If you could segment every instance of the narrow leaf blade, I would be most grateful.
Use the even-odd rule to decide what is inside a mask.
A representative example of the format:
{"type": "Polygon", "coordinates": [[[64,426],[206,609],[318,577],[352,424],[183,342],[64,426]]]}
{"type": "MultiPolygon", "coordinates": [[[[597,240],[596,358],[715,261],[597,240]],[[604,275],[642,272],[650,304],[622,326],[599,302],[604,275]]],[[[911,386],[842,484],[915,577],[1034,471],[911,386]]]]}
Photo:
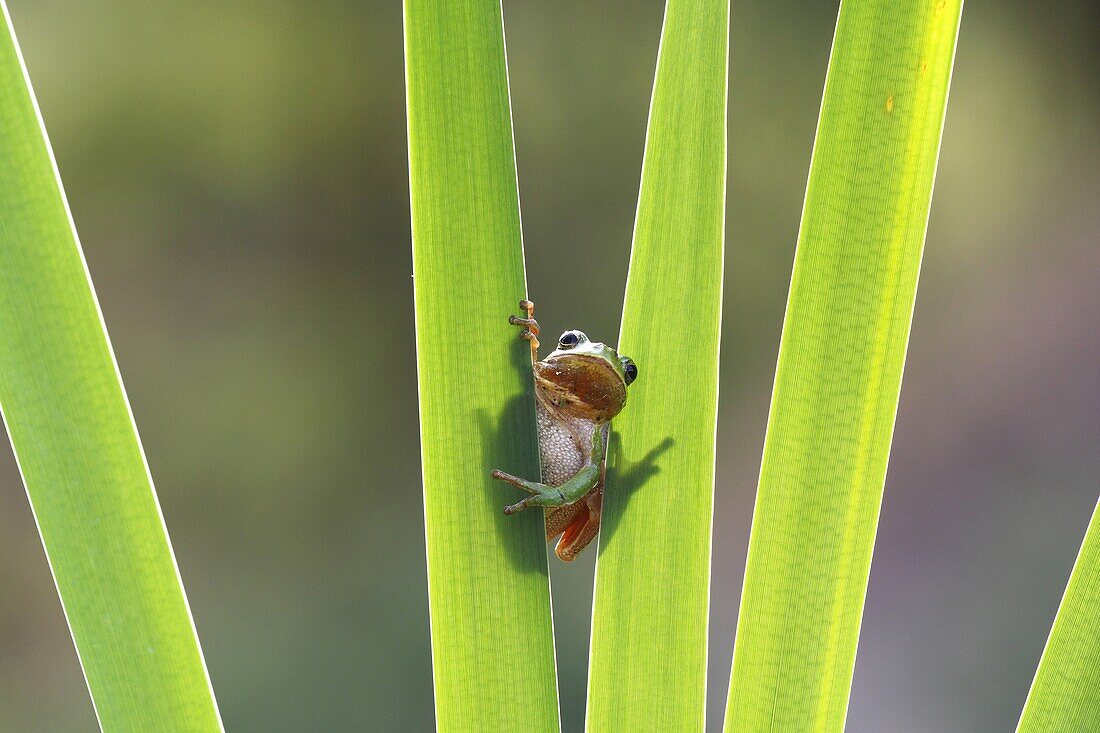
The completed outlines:
{"type": "Polygon", "coordinates": [[[668,0],[649,118],[644,164],[619,347],[639,364],[640,376],[629,388],[628,406],[616,420],[597,565],[586,725],[590,731],[627,730],[702,730],[705,708],[707,627],[717,405],[717,376],[722,289],[725,182],[728,0],[668,0]]]}
{"type": "Polygon", "coordinates": [[[158,503],[60,183],[29,86],[5,4],[3,10],[6,26],[0,33],[0,405],[101,726],[106,730],[220,731],[220,719],[158,503]]]}
{"type": "Polygon", "coordinates": [[[558,713],[547,560],[540,511],[503,517],[502,506],[518,500],[517,490],[488,478],[492,467],[535,479],[539,474],[529,351],[507,319],[526,292],[500,0],[405,0],[405,41],[422,460],[437,725],[440,731],[558,730],[558,713]]]}
{"type": "Polygon", "coordinates": [[[1098,503],[1090,523],[1042,656],[1018,726],[1018,733],[1038,733],[1048,731],[1083,731],[1100,729],[1100,593],[1100,503],[1098,503]]]}
{"type": "Polygon", "coordinates": [[[787,730],[839,731],[843,728],[920,264],[962,0],[843,0],[836,30],[813,157],[780,350],[745,575],[726,718],[726,731],[787,730]]]}

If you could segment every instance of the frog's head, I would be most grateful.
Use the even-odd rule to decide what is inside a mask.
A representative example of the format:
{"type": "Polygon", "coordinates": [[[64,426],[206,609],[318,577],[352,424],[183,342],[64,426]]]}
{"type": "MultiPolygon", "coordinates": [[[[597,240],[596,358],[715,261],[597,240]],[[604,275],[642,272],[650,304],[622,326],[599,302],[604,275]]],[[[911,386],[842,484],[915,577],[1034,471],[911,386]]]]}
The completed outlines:
{"type": "Polygon", "coordinates": [[[580,330],[570,330],[562,334],[555,350],[536,366],[536,380],[547,399],[566,412],[601,422],[609,420],[621,411],[626,402],[627,388],[638,376],[638,369],[629,357],[619,355],[616,350],[600,342],[593,342],[580,330]]]}

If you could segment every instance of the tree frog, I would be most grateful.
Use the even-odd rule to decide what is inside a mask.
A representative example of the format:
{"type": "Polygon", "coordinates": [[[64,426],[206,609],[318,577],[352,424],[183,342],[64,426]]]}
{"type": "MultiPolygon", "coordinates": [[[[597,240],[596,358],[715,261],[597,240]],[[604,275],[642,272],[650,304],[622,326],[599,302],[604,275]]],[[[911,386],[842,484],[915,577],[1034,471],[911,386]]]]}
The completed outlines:
{"type": "Polygon", "coordinates": [[[510,315],[509,323],[525,327],[519,336],[530,341],[541,468],[541,482],[530,481],[496,470],[491,471],[492,477],[523,489],[530,494],[518,503],[505,507],[504,513],[510,515],[532,506],[544,507],[546,538],[548,542],[560,536],[555,548],[556,555],[563,561],[572,561],[598,534],[600,523],[610,422],[625,406],[628,386],[638,377],[638,368],[629,357],[619,355],[613,348],[591,340],[578,329],[562,333],[555,350],[543,360],[538,359],[539,329],[532,302],[524,300],[519,303],[527,318],[510,315]]]}

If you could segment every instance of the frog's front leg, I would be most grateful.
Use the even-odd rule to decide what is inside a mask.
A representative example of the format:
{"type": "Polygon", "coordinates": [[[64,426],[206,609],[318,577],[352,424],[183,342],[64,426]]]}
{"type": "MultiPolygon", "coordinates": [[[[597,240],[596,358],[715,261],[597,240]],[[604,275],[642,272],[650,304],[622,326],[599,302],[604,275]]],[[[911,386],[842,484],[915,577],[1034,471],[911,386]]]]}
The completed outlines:
{"type": "Polygon", "coordinates": [[[521,333],[521,337],[530,341],[532,365],[538,361],[538,349],[540,345],[537,337],[541,329],[533,316],[534,308],[533,302],[525,299],[519,302],[519,306],[526,312],[528,318],[520,318],[514,315],[509,316],[509,323],[513,325],[521,325],[526,327],[521,333]]]}
{"type": "Polygon", "coordinates": [[[513,505],[505,507],[504,514],[511,515],[531,506],[552,507],[561,506],[575,502],[587,495],[599,482],[605,451],[602,426],[598,424],[593,428],[592,441],[592,453],[588,461],[571,477],[559,486],[550,486],[544,483],[529,481],[495,469],[491,473],[492,478],[509,483],[532,494],[513,505]]]}

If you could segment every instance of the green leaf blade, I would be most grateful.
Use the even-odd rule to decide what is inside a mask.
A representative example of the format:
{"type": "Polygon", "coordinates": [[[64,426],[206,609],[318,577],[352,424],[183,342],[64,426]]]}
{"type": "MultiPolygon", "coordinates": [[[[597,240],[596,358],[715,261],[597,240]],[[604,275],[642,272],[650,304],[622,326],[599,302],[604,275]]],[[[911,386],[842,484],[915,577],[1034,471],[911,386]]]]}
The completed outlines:
{"type": "Polygon", "coordinates": [[[0,405],[101,726],[106,730],[220,731],[220,718],[145,459],[30,89],[5,5],[0,40],[0,405]]]}
{"type": "Polygon", "coordinates": [[[1039,664],[1017,729],[1018,733],[1039,733],[1047,731],[1083,731],[1100,729],[1100,635],[1097,631],[1100,627],[1100,503],[1097,504],[1039,664]]]}
{"type": "Polygon", "coordinates": [[[904,362],[961,7],[961,0],[927,1],[844,0],[841,7],[822,106],[787,309],[752,529],[726,716],[726,731],[843,729],[866,588],[904,362]]]}
{"type": "Polygon", "coordinates": [[[729,10],[727,0],[668,0],[651,107],[619,349],[637,362],[641,375],[629,389],[628,406],[615,421],[596,576],[587,714],[587,730],[702,730],[705,711],[707,627],[717,405],[717,373],[722,290],[726,139],[726,103],[729,10]]]}
{"type": "Polygon", "coordinates": [[[526,292],[500,3],[492,0],[405,0],[405,43],[422,458],[437,726],[440,731],[522,730],[557,731],[558,711],[546,548],[540,511],[504,517],[502,507],[519,499],[517,490],[488,478],[492,467],[531,478],[539,474],[529,350],[507,319],[526,292]]]}

